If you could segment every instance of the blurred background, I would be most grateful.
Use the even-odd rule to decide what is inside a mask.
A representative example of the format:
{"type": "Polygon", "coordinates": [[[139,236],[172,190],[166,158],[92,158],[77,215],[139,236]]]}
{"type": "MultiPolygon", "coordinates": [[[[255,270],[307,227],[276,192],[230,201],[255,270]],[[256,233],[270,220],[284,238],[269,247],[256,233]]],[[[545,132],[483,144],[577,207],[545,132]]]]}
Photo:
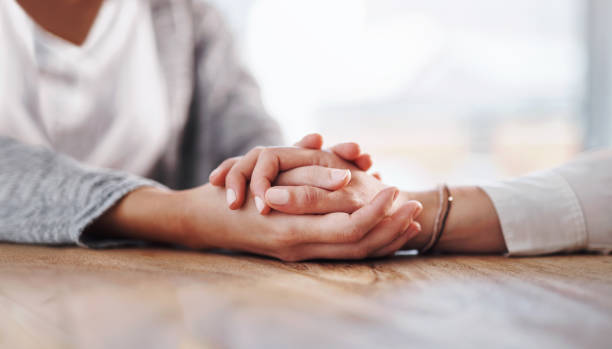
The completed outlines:
{"type": "Polygon", "coordinates": [[[437,0],[213,0],[214,4],[224,13],[236,36],[241,56],[261,86],[265,105],[283,127],[288,140],[297,140],[308,131],[322,132],[328,144],[344,141],[357,141],[373,156],[376,170],[381,173],[385,182],[404,188],[423,188],[441,181],[457,184],[481,182],[513,176],[553,166],[565,161],[584,149],[610,145],[612,130],[610,119],[612,87],[610,30],[612,2],[604,0],[579,1],[575,0],[464,0],[460,2],[437,0]]]}

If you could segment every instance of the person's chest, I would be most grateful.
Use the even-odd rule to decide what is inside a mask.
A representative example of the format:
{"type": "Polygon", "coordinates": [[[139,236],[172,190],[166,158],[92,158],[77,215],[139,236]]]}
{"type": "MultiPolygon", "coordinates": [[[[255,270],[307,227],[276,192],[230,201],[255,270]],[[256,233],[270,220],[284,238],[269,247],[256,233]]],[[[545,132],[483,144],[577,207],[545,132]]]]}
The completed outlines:
{"type": "Polygon", "coordinates": [[[36,25],[14,4],[1,4],[0,41],[4,47],[11,47],[0,57],[0,71],[5,78],[0,80],[0,132],[27,143],[44,145],[91,165],[114,168],[146,176],[163,152],[171,133],[168,93],[158,54],[151,15],[146,3],[142,1],[107,0],[101,9],[83,45],[77,46],[52,35],[36,25]]]}

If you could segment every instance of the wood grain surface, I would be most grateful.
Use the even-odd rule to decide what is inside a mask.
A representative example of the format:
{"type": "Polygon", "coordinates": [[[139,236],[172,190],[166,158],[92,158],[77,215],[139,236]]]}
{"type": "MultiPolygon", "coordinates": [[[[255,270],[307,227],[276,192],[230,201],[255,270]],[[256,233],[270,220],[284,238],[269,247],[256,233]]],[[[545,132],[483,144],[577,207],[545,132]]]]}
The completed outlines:
{"type": "Polygon", "coordinates": [[[93,250],[0,244],[0,348],[328,348],[346,347],[381,348],[472,348],[476,347],[543,348],[612,348],[612,257],[589,255],[559,256],[532,258],[510,258],[491,256],[404,256],[359,262],[329,262],[285,263],[255,256],[160,249],[93,250]]]}

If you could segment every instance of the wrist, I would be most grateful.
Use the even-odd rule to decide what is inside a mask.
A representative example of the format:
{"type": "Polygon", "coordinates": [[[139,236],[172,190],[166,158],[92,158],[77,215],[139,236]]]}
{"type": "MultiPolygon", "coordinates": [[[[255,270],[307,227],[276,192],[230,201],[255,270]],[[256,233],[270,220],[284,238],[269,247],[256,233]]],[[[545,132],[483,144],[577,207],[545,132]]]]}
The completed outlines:
{"type": "Polygon", "coordinates": [[[124,238],[169,243],[180,242],[181,225],[180,212],[177,205],[177,197],[180,192],[152,187],[141,187],[127,194],[88,227],[85,233],[96,238],[124,238]]]}
{"type": "Polygon", "coordinates": [[[506,247],[495,207],[485,192],[479,186],[463,186],[450,188],[451,193],[454,199],[452,208],[449,214],[445,229],[435,250],[440,252],[455,253],[501,253],[506,252],[506,247]]]}
{"type": "Polygon", "coordinates": [[[224,248],[222,241],[225,234],[224,228],[227,226],[224,223],[230,210],[224,205],[225,201],[225,195],[223,190],[210,184],[207,184],[202,186],[187,190],[177,192],[174,198],[177,224],[180,232],[180,244],[195,249],[224,248]]]}
{"type": "MultiPolygon", "coordinates": [[[[450,192],[454,199],[444,229],[441,233],[440,239],[434,248],[434,251],[452,253],[498,253],[505,252],[506,248],[497,214],[491,201],[483,190],[475,186],[463,186],[461,187],[451,187],[450,192]]],[[[423,205],[423,210],[417,220],[422,226],[421,232],[404,246],[404,249],[422,249],[432,238],[436,215],[440,206],[438,190],[434,190],[419,192],[402,192],[403,200],[419,200],[423,205]]]]}
{"type": "Polygon", "coordinates": [[[414,249],[420,250],[429,242],[433,234],[433,227],[439,203],[438,190],[427,190],[429,191],[411,192],[400,192],[400,199],[403,202],[411,200],[415,200],[421,202],[423,206],[423,210],[419,216],[415,219],[421,226],[421,231],[402,248],[407,250],[414,249]]]}

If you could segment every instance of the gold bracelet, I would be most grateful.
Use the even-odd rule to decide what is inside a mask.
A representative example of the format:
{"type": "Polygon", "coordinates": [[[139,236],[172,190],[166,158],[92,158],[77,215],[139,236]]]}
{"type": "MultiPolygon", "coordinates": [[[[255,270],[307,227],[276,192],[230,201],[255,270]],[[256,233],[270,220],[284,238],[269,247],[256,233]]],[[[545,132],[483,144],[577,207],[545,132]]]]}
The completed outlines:
{"type": "Polygon", "coordinates": [[[443,184],[438,187],[438,189],[440,206],[439,206],[434,223],[432,234],[430,241],[419,251],[419,254],[424,254],[429,252],[437,245],[444,230],[446,223],[451,207],[452,203],[454,199],[447,184],[443,184]]]}

